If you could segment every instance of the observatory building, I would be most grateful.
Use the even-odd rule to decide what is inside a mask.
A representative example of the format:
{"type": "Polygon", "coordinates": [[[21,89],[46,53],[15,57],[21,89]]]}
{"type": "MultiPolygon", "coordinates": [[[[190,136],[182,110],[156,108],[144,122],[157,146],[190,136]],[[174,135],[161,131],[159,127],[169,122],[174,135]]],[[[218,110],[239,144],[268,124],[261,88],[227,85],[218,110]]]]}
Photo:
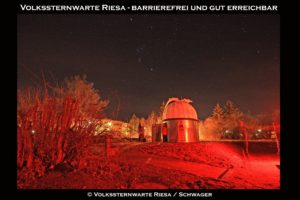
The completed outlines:
{"type": "Polygon", "coordinates": [[[166,104],[164,108],[162,119],[162,123],[161,127],[165,127],[167,131],[167,142],[199,142],[198,125],[199,122],[196,110],[194,108],[191,104],[192,100],[186,99],[170,98],[166,104]]]}

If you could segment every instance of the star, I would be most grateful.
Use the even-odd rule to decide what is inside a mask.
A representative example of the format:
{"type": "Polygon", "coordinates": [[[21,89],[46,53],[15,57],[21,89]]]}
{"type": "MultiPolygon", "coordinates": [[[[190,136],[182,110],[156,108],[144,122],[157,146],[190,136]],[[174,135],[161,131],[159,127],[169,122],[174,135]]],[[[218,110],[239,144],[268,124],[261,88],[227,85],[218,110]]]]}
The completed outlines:
{"type": "Polygon", "coordinates": [[[143,52],[144,48],[143,46],[139,46],[141,47],[136,47],[135,52],[136,50],[136,54],[139,54],[143,52]]]}
{"type": "Polygon", "coordinates": [[[150,67],[150,71],[153,72],[154,70],[154,68],[150,67]]]}

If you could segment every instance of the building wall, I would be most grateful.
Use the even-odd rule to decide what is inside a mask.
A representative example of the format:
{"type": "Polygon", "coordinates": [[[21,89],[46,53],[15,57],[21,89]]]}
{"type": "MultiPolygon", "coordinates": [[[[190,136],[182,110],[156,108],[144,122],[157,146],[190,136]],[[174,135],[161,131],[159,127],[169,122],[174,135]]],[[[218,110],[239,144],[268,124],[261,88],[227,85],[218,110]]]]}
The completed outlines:
{"type": "Polygon", "coordinates": [[[161,124],[155,124],[153,125],[152,126],[152,142],[160,142],[162,141],[161,128],[161,124]]]}
{"type": "Polygon", "coordinates": [[[184,119],[169,119],[171,120],[167,120],[163,121],[163,123],[167,123],[168,129],[168,142],[198,142],[199,140],[199,133],[198,129],[199,127],[198,123],[200,123],[196,120],[184,119]]]}

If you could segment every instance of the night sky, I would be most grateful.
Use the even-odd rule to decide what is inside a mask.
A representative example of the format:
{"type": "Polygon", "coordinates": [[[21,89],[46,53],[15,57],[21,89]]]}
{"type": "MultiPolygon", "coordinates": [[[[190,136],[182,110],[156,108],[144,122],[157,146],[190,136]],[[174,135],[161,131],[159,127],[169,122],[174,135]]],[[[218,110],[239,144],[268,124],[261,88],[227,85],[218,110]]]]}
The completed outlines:
{"type": "Polygon", "coordinates": [[[211,112],[216,103],[224,104],[227,99],[232,100],[241,111],[252,114],[269,113],[279,109],[280,86],[280,32],[279,15],[155,15],[19,15],[17,31],[18,47],[18,87],[23,88],[29,85],[35,85],[37,80],[32,73],[40,75],[43,70],[50,82],[52,73],[59,82],[68,76],[87,74],[87,80],[94,83],[94,87],[99,90],[102,96],[111,100],[110,110],[114,108],[117,102],[114,94],[118,94],[121,100],[121,108],[118,119],[128,120],[134,112],[140,117],[145,117],[153,110],[158,111],[160,105],[170,97],[182,97],[191,99],[200,119],[206,118],[211,112]]]}

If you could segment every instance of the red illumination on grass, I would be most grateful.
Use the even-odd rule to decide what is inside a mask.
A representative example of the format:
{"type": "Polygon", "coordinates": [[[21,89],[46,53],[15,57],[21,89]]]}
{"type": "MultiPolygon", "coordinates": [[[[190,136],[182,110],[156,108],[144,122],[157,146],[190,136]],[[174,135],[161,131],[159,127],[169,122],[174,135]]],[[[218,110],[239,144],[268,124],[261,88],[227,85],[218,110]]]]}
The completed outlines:
{"type": "Polygon", "coordinates": [[[75,188],[80,189],[84,188],[113,189],[259,189],[278,189],[280,186],[279,178],[280,172],[279,167],[279,158],[276,154],[276,144],[269,142],[262,143],[252,142],[249,143],[249,158],[244,157],[243,150],[243,142],[204,142],[200,143],[129,143],[125,144],[117,143],[111,143],[110,156],[110,161],[106,163],[104,155],[104,146],[99,144],[89,147],[89,154],[86,155],[89,161],[86,164],[85,170],[77,171],[68,170],[68,166],[64,165],[52,171],[48,172],[45,176],[30,183],[26,188],[75,188]]]}

